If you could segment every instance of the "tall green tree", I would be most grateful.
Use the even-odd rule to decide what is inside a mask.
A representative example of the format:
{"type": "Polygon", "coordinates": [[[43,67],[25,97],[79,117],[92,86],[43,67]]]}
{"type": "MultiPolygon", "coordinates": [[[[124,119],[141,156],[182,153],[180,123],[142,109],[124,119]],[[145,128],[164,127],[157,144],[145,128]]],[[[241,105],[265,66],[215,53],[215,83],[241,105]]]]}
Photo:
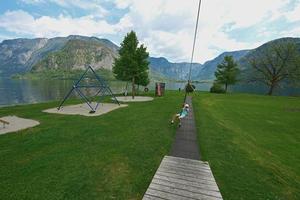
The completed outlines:
{"type": "Polygon", "coordinates": [[[300,80],[300,55],[299,51],[294,43],[278,42],[261,49],[259,49],[247,59],[252,67],[251,72],[252,70],[251,76],[249,82],[258,82],[266,85],[269,89],[267,94],[272,95],[275,88],[288,81],[294,83],[299,84],[300,80]]]}
{"type": "Polygon", "coordinates": [[[137,49],[136,55],[137,57],[136,61],[137,60],[139,68],[139,72],[138,75],[136,79],[136,84],[139,85],[146,86],[148,85],[150,81],[149,76],[149,62],[148,60],[149,54],[146,50],[146,46],[145,48],[143,44],[137,49]]]}
{"type": "Polygon", "coordinates": [[[239,72],[238,66],[236,62],[234,60],[232,56],[225,56],[223,62],[217,66],[217,71],[215,72],[216,82],[220,84],[224,84],[225,88],[225,92],[227,92],[228,85],[232,85],[236,83],[238,81],[237,76],[239,72]]]}
{"type": "Polygon", "coordinates": [[[139,42],[135,32],[131,30],[125,37],[122,43],[121,42],[121,47],[119,51],[119,58],[115,59],[113,67],[113,72],[118,80],[126,81],[130,81],[132,84],[132,98],[134,98],[136,90],[135,87],[136,84],[148,84],[147,80],[149,80],[148,75],[148,67],[149,63],[148,60],[149,54],[146,50],[146,47],[143,45],[138,46],[139,42]]]}

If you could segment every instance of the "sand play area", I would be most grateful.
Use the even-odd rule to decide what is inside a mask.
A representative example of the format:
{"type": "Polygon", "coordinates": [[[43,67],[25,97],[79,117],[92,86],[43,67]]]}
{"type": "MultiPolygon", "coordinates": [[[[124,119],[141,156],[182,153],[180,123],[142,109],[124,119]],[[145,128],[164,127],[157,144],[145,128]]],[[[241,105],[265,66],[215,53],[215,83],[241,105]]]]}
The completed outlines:
{"type": "MultiPolygon", "coordinates": [[[[119,106],[118,104],[108,103],[100,103],[95,113],[89,113],[91,109],[89,107],[86,103],[82,103],[82,104],[73,105],[63,106],[59,111],[57,108],[53,108],[42,111],[44,112],[58,114],[72,115],[76,115],[91,116],[98,116],[109,112],[119,108],[125,107],[127,106],[126,104],[122,104],[119,106]]],[[[92,107],[95,107],[96,102],[92,102],[92,107]]]]}
{"type": "Polygon", "coordinates": [[[135,96],[133,100],[131,96],[119,96],[117,97],[116,97],[118,101],[123,102],[140,102],[151,101],[155,98],[152,97],[142,96],[135,96]]]}
{"type": "Polygon", "coordinates": [[[22,118],[15,116],[7,116],[0,118],[0,119],[10,123],[8,124],[6,124],[4,128],[2,123],[0,123],[0,135],[3,134],[11,132],[15,132],[21,130],[36,126],[40,124],[39,122],[34,120],[22,118]]]}

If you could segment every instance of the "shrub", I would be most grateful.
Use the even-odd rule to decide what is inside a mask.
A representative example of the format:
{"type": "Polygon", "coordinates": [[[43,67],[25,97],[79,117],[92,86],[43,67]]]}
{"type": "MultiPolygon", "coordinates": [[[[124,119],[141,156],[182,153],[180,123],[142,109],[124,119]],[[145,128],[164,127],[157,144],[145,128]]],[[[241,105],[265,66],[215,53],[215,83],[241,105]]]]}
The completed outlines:
{"type": "Polygon", "coordinates": [[[220,83],[214,82],[211,88],[210,87],[210,92],[213,93],[225,93],[226,91],[225,90],[220,83]]]}

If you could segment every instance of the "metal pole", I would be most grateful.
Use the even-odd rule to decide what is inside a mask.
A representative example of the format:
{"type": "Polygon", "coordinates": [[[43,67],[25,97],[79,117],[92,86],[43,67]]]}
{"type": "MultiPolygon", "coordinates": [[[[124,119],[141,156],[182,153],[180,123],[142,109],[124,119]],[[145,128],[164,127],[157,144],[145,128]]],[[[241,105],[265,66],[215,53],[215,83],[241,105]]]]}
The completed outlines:
{"type": "Polygon", "coordinates": [[[117,100],[110,88],[110,87],[107,86],[106,82],[99,77],[90,65],[89,67],[92,71],[94,74],[96,78],[100,83],[104,84],[105,88],[109,91],[110,95],[113,97],[118,104],[119,106],[120,104],[118,100],[117,100]]]}
{"type": "Polygon", "coordinates": [[[64,103],[71,94],[75,87],[75,85],[73,85],[72,88],[67,94],[62,101],[57,109],[60,110],[60,109],[64,103]]]}
{"type": "Polygon", "coordinates": [[[74,89],[78,87],[78,85],[85,75],[86,74],[88,69],[86,69],[86,70],[82,75],[78,81],[72,86],[72,88],[67,94],[62,101],[57,109],[60,110],[60,109],[64,103],[71,94],[74,89]]]}
{"type": "Polygon", "coordinates": [[[77,88],[75,88],[79,95],[84,99],[85,99],[85,100],[87,104],[91,109],[93,111],[95,111],[93,107],[91,106],[89,101],[81,91],[77,88]]]}
{"type": "Polygon", "coordinates": [[[88,70],[88,67],[85,72],[84,72],[80,78],[76,83],[77,84],[75,84],[77,88],[78,85],[84,77],[88,70]]]}
{"type": "MultiPolygon", "coordinates": [[[[96,111],[99,105],[101,99],[101,95],[98,100],[96,105],[95,110],[96,111]]],[[[99,88],[101,89],[95,94],[97,95],[94,95],[94,98],[96,98],[100,92],[101,92],[103,88],[99,88]]]]}

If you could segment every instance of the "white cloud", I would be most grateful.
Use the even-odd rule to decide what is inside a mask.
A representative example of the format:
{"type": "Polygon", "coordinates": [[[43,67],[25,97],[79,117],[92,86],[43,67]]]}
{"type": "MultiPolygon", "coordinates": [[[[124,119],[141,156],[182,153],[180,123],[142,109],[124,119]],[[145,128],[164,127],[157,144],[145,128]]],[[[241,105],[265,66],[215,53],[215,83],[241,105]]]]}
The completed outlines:
{"type": "Polygon", "coordinates": [[[68,16],[60,15],[59,17],[55,18],[47,16],[43,16],[38,18],[35,18],[28,13],[21,10],[15,11],[8,11],[0,16],[0,27],[14,33],[21,34],[31,35],[35,37],[46,37],[65,36],[73,34],[76,34],[92,36],[94,35],[101,36],[107,34],[114,34],[118,31],[127,30],[128,26],[132,26],[124,19],[118,24],[109,24],[104,20],[95,20],[92,16],[88,16],[77,18],[73,18],[68,16]]]}
{"type": "Polygon", "coordinates": [[[172,58],[175,60],[174,58],[177,58],[176,61],[187,61],[182,59],[182,55],[190,54],[190,45],[192,41],[189,36],[189,33],[185,32],[186,31],[177,32],[176,34],[164,31],[153,31],[149,33],[148,37],[144,38],[141,42],[145,43],[152,55],[163,57],[172,58]]]}
{"type": "Polygon", "coordinates": [[[0,41],[2,41],[8,39],[12,39],[12,37],[4,34],[0,34],[0,41]]]}
{"type": "MultiPolygon", "coordinates": [[[[152,55],[159,56],[166,56],[174,61],[188,61],[191,55],[192,43],[197,10],[198,0],[191,0],[187,1],[177,0],[153,0],[149,1],[131,0],[115,0],[116,6],[120,8],[128,8],[129,12],[127,17],[131,19],[132,23],[140,38],[148,47],[152,55]]],[[[264,22],[270,20],[275,20],[283,16],[282,9],[290,0],[254,0],[250,1],[232,0],[208,0],[202,2],[198,35],[196,46],[195,59],[197,61],[203,62],[216,56],[224,50],[228,51],[244,49],[254,48],[266,41],[246,42],[240,42],[240,38],[230,38],[226,31],[247,28],[264,22]],[[232,25],[227,27],[227,30],[223,29],[225,25],[232,25]]],[[[267,32],[263,31],[264,27],[260,27],[262,30],[257,30],[262,36],[264,33],[267,38],[267,32]]],[[[300,17],[296,9],[290,16],[300,17]]]]}
{"type": "Polygon", "coordinates": [[[122,9],[128,8],[131,4],[131,0],[115,0],[114,2],[117,8],[122,9]]]}
{"type": "MultiPolygon", "coordinates": [[[[43,16],[36,19],[30,14],[20,10],[7,12],[0,17],[0,27],[12,32],[42,37],[65,36],[71,34],[76,34],[102,36],[110,36],[122,40],[125,34],[132,29],[136,31],[141,42],[146,44],[152,56],[164,56],[173,61],[189,61],[191,55],[193,38],[198,2],[198,0],[189,0],[185,1],[179,0],[113,0],[116,7],[120,9],[127,9],[128,13],[123,16],[117,24],[109,24],[105,18],[111,14],[111,11],[103,8],[102,4],[104,1],[108,2],[111,0],[93,0],[89,1],[79,0],[48,0],[66,9],[74,7],[90,11],[89,15],[82,17],[73,18],[65,14],[55,17],[43,16]],[[97,16],[97,12],[102,14],[97,16]]],[[[274,35],[283,36],[299,36],[298,29],[287,30],[276,33],[271,33],[268,29],[266,22],[271,22],[284,17],[291,22],[300,21],[300,4],[289,10],[285,8],[291,0],[254,0],[250,1],[232,0],[203,0],[201,9],[197,43],[196,42],[195,60],[199,62],[203,62],[216,56],[226,50],[227,51],[254,48],[267,41],[248,41],[240,36],[230,37],[228,31],[235,31],[255,26],[257,35],[261,38],[266,38],[273,39],[274,35]]],[[[46,0],[22,0],[23,2],[32,3],[46,3],[46,0]]]]}
{"type": "Polygon", "coordinates": [[[300,21],[300,2],[298,2],[298,3],[294,8],[294,9],[286,13],[285,16],[288,20],[292,22],[299,21],[300,21]]]}
{"type": "Polygon", "coordinates": [[[300,27],[296,27],[291,29],[281,31],[279,34],[280,34],[280,37],[299,37],[300,35],[300,27]]]}

